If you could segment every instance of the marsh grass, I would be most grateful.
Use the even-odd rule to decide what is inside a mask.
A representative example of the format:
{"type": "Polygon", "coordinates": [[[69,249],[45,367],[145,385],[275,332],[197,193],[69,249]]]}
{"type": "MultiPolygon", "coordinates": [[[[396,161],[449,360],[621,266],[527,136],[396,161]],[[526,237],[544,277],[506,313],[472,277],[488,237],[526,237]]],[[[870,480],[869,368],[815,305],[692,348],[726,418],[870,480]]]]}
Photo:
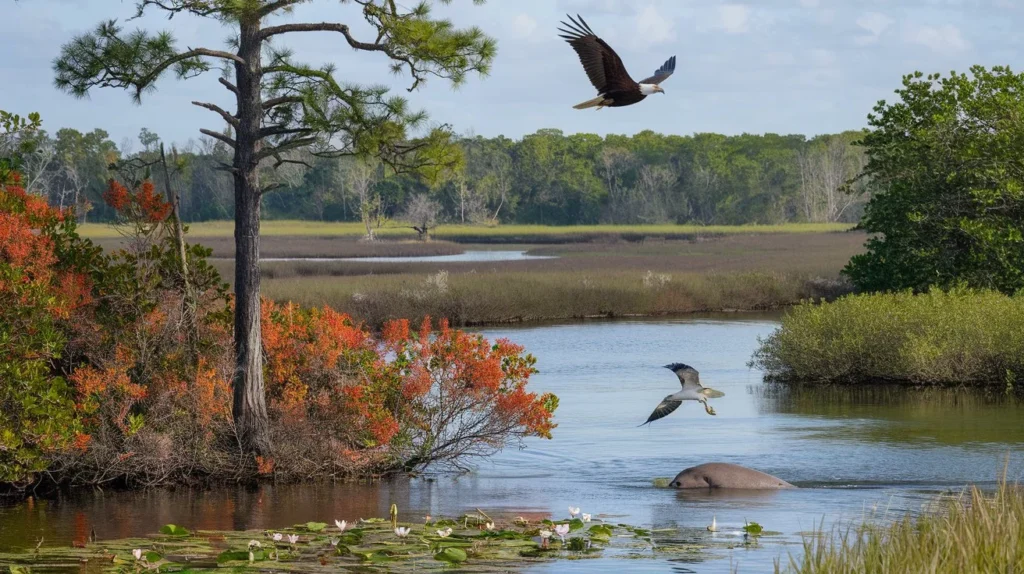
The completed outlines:
{"type": "Polygon", "coordinates": [[[844,530],[837,527],[828,532],[820,532],[804,538],[802,556],[790,556],[785,571],[777,561],[775,571],[803,574],[847,574],[871,572],[899,574],[979,574],[1024,572],[1024,490],[1018,483],[1008,483],[1004,475],[994,493],[986,493],[974,486],[955,496],[942,497],[916,517],[908,515],[893,523],[879,524],[868,521],[844,530]]]}
{"type": "Polygon", "coordinates": [[[937,290],[916,296],[909,293],[848,295],[826,305],[806,303],[789,310],[777,331],[762,341],[751,362],[752,366],[763,368],[772,379],[791,382],[860,383],[887,381],[917,384],[983,384],[1014,388],[1024,370],[1024,293],[1011,297],[997,292],[961,290],[946,292],[937,290]]]}
{"type": "MultiPolygon", "coordinates": [[[[432,232],[432,237],[463,242],[561,242],[565,240],[585,241],[598,237],[616,236],[639,239],[647,236],[669,238],[688,238],[701,235],[796,233],[815,233],[845,231],[853,227],[849,224],[827,224],[794,223],[779,225],[702,226],[694,225],[588,225],[566,226],[522,225],[474,226],[464,225],[442,225],[432,232]]],[[[261,236],[335,236],[360,237],[365,235],[365,228],[359,222],[326,222],[283,220],[261,221],[261,236]]],[[[189,223],[189,237],[232,237],[234,225],[231,220],[189,223]]],[[[120,237],[118,230],[109,224],[95,223],[78,226],[81,236],[95,239],[120,237]]],[[[379,236],[392,238],[396,237],[415,238],[417,233],[409,227],[393,226],[378,230],[379,236]]]]}
{"type": "MultiPolygon", "coordinates": [[[[268,258],[385,257],[433,256],[461,254],[465,251],[464,246],[448,241],[437,241],[423,242],[415,240],[393,239],[371,242],[361,241],[354,237],[280,236],[269,236],[261,239],[260,251],[263,258],[268,258]]],[[[189,242],[196,242],[212,249],[214,258],[233,258],[236,252],[233,237],[189,237],[189,242]]],[[[107,250],[116,249],[124,246],[124,241],[120,238],[100,238],[93,241],[107,250]]]]}
{"type": "Polygon", "coordinates": [[[319,276],[264,280],[263,292],[272,299],[291,300],[308,305],[328,305],[377,326],[392,318],[407,318],[417,321],[424,316],[445,317],[458,326],[599,317],[650,316],[729,310],[763,310],[794,303],[803,298],[823,295],[809,278],[792,275],[757,272],[741,273],[651,274],[635,271],[559,271],[523,273],[512,271],[453,273],[443,270],[433,274],[408,274],[356,276],[330,282],[319,276]]]}

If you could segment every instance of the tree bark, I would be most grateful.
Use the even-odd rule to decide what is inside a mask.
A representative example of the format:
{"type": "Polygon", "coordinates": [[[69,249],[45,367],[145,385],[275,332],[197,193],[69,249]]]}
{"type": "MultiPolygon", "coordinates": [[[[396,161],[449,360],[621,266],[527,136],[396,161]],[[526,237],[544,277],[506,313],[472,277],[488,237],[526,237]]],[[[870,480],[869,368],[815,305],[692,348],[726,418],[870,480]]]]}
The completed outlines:
{"type": "Polygon", "coordinates": [[[257,167],[261,141],[259,135],[262,112],[261,89],[261,41],[259,37],[260,26],[258,21],[242,21],[240,29],[239,55],[246,63],[236,63],[238,125],[233,165],[235,193],[235,312],[234,335],[236,366],[233,379],[233,415],[241,449],[248,454],[267,456],[270,451],[269,425],[264,392],[260,313],[259,231],[260,227],[260,187],[257,167]]]}

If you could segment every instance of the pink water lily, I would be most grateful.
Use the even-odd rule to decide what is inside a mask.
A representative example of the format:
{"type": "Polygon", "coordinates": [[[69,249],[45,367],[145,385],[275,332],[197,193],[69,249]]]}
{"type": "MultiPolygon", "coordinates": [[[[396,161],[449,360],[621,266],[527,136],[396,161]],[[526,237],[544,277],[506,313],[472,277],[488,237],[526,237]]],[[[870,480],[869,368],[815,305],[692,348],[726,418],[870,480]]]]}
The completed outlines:
{"type": "Polygon", "coordinates": [[[294,534],[290,534],[289,536],[288,534],[288,539],[289,543],[293,544],[297,543],[299,539],[299,535],[294,534]]]}
{"type": "Polygon", "coordinates": [[[143,555],[143,551],[140,549],[133,549],[132,553],[136,560],[141,560],[143,555]]]}
{"type": "Polygon", "coordinates": [[[565,536],[569,533],[570,528],[568,524],[560,524],[555,526],[555,534],[557,534],[564,543],[565,536]]]}
{"type": "Polygon", "coordinates": [[[574,518],[578,515],[580,514],[580,507],[574,507],[570,506],[568,509],[569,512],[571,517],[574,518]]]}
{"type": "Polygon", "coordinates": [[[280,533],[274,533],[272,536],[272,540],[276,542],[280,542],[283,538],[283,535],[280,533]]]}
{"type": "Polygon", "coordinates": [[[341,520],[335,520],[335,524],[339,530],[339,531],[343,532],[347,527],[347,521],[341,520]]]}
{"type": "Polygon", "coordinates": [[[411,527],[398,527],[393,530],[397,536],[401,538],[407,537],[411,531],[411,527]]]}

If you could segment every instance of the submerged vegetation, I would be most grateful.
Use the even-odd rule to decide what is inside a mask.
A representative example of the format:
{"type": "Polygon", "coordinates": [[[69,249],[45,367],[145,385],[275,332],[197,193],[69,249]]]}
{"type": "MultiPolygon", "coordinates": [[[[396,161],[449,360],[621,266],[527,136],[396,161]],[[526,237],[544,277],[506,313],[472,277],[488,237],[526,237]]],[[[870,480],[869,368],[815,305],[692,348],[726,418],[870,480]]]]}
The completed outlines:
{"type": "Polygon", "coordinates": [[[888,381],[915,384],[992,385],[1013,389],[1024,371],[1024,295],[1009,296],[993,291],[957,290],[945,291],[937,290],[915,295],[910,292],[848,295],[824,306],[806,302],[789,310],[778,330],[761,342],[751,364],[766,371],[769,378],[793,382],[838,383],[866,383],[888,381]]]}
{"type": "Polygon", "coordinates": [[[985,574],[999,572],[1018,572],[1024,569],[1024,487],[1008,483],[1003,479],[994,493],[986,493],[974,486],[957,496],[945,496],[916,517],[908,515],[897,521],[880,523],[865,522],[844,530],[837,528],[805,539],[802,553],[799,557],[790,556],[788,566],[783,570],[777,562],[776,571],[798,574],[848,574],[868,572],[927,572],[933,574],[985,574]]]}

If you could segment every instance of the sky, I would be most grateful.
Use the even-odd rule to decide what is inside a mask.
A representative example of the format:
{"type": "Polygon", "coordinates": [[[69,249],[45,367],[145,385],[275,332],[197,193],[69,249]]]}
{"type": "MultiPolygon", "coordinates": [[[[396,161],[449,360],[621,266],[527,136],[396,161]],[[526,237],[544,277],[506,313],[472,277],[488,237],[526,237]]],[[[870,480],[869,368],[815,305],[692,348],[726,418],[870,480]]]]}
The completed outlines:
{"type": "MultiPolygon", "coordinates": [[[[429,113],[432,122],[450,124],[458,133],[517,138],[547,127],[570,133],[631,134],[646,130],[682,135],[704,132],[804,134],[810,136],[866,127],[866,116],[879,99],[892,100],[904,74],[918,70],[925,72],[967,71],[972,64],[1024,67],[1024,0],[709,0],[490,0],[480,7],[469,0],[454,0],[433,12],[460,27],[476,25],[498,40],[498,54],[488,77],[472,76],[455,92],[444,80],[432,80],[409,94],[410,78],[390,74],[385,56],[352,51],[337,33],[296,34],[286,40],[298,60],[313,64],[335,63],[338,78],[349,83],[383,83],[429,113]],[[614,48],[635,80],[648,76],[670,56],[677,55],[676,73],[661,85],[666,90],[630,107],[578,110],[571,107],[596,95],[571,47],[558,37],[556,29],[567,13],[583,15],[594,31],[614,48]]],[[[45,128],[52,133],[61,127],[107,130],[115,142],[134,141],[143,126],[159,134],[165,141],[186,142],[203,127],[221,130],[221,119],[190,104],[194,99],[232,105],[215,72],[182,82],[167,74],[137,106],[126,91],[110,88],[93,89],[88,99],[80,100],[54,89],[52,65],[63,44],[105,19],[117,18],[127,29],[171,30],[180,49],[195,47],[222,48],[230,30],[215,22],[181,15],[169,21],[156,10],[141,19],[124,22],[135,13],[133,0],[5,0],[5,31],[0,36],[0,70],[5,86],[0,92],[0,108],[17,113],[41,112],[45,128]]],[[[372,39],[356,5],[330,0],[312,0],[285,20],[348,22],[357,36],[372,39]]]]}

